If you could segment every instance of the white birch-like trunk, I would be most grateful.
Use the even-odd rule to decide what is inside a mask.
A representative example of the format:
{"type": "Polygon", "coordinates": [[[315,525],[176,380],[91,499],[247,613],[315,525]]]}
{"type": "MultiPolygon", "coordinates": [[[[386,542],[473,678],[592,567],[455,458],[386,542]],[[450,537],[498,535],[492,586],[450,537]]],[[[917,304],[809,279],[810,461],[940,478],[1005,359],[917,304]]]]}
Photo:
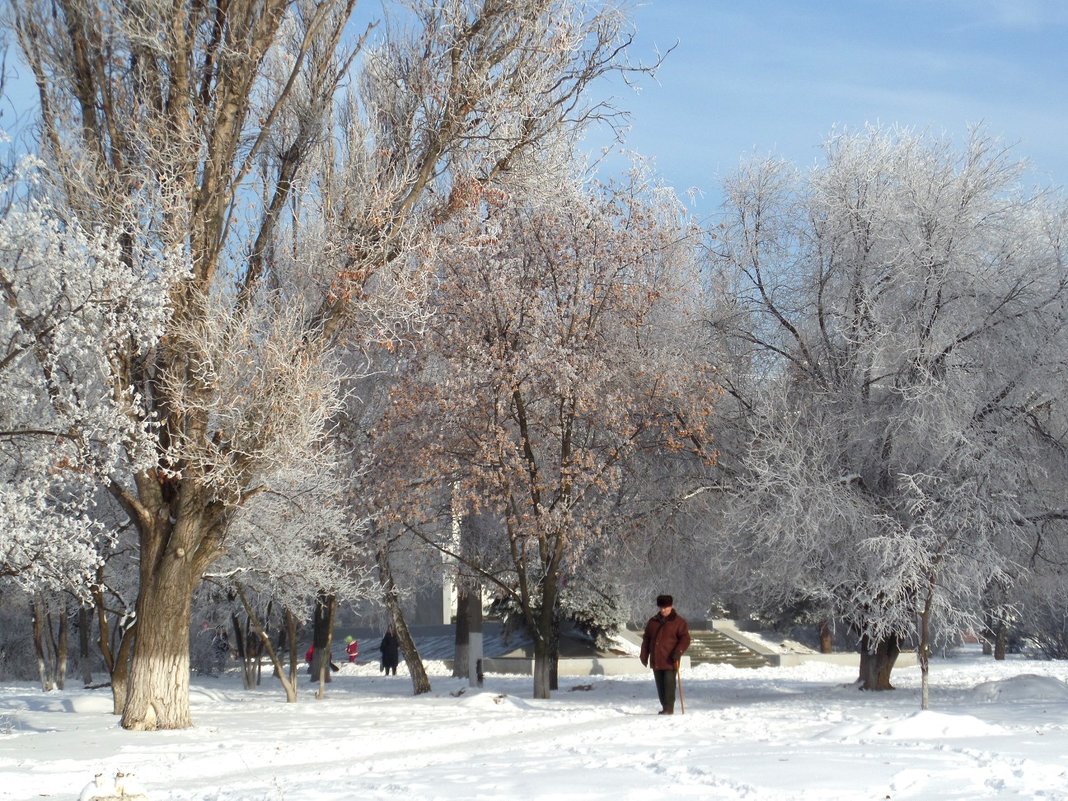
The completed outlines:
{"type": "Polygon", "coordinates": [[[142,580],[137,605],[137,628],[121,725],[125,729],[149,731],[153,730],[189,728],[192,724],[189,701],[191,596],[200,576],[194,576],[188,560],[179,555],[167,553],[162,556],[154,571],[142,570],[142,580]]]}
{"type": "Polygon", "coordinates": [[[137,642],[133,651],[122,722],[122,727],[143,732],[151,732],[166,728],[187,728],[193,724],[189,703],[189,614],[191,591],[183,586],[146,594],[142,589],[142,597],[161,595],[161,599],[150,597],[138,601],[138,618],[137,642]],[[169,614],[152,611],[163,606],[184,606],[184,614],[169,614]]]}

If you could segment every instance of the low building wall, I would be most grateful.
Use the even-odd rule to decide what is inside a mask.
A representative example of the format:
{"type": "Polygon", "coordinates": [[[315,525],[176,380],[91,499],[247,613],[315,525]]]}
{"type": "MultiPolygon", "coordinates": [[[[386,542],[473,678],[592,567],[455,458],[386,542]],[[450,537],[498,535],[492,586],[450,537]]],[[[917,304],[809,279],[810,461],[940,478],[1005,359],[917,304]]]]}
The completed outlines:
{"type": "MultiPolygon", "coordinates": [[[[560,658],[558,664],[558,675],[575,677],[597,675],[620,675],[650,673],[650,669],[642,666],[640,660],[633,656],[619,656],[617,657],[576,657],[560,658]]],[[[483,660],[483,673],[494,673],[520,675],[533,675],[533,659],[529,657],[507,657],[487,658],[483,660]]],[[[690,658],[684,655],[680,664],[684,670],[690,669],[690,658]]]]}

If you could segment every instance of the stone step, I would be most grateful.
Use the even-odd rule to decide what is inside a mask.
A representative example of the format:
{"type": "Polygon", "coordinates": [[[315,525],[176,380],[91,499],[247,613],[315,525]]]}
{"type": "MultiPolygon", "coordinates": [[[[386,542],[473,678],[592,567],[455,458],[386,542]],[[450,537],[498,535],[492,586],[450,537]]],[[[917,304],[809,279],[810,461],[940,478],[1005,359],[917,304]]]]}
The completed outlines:
{"type": "Polygon", "coordinates": [[[767,666],[768,662],[763,656],[743,646],[719,632],[712,630],[691,630],[691,645],[687,651],[692,665],[707,664],[729,664],[736,667],[754,668],[767,666]]]}
{"type": "MultiPolygon", "coordinates": [[[[713,664],[728,664],[740,668],[752,668],[768,666],[765,658],[718,631],[703,629],[691,629],[691,644],[687,652],[691,666],[708,663],[713,664]]],[[[529,640],[515,635],[507,639],[495,631],[486,631],[483,640],[483,651],[485,658],[495,658],[507,656],[532,656],[532,648],[529,640]]],[[[442,634],[436,631],[431,633],[415,632],[416,643],[421,657],[426,660],[452,660],[455,651],[454,633],[442,634]]],[[[611,655],[597,652],[589,644],[578,643],[566,638],[561,643],[561,657],[592,656],[606,657],[611,655]]],[[[377,661],[377,646],[361,654],[361,661],[377,661]]],[[[628,639],[640,645],[640,633],[628,633],[628,639]]],[[[368,647],[374,640],[368,639],[368,647]]]]}

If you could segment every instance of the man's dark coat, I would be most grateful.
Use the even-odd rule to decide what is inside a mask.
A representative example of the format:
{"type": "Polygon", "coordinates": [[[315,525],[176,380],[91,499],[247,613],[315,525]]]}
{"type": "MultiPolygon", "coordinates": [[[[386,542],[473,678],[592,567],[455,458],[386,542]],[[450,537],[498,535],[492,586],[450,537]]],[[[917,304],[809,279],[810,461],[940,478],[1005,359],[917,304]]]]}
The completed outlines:
{"type": "Polygon", "coordinates": [[[643,665],[649,664],[653,670],[674,670],[676,663],[689,647],[691,640],[687,622],[673,609],[666,618],[659,613],[651,618],[646,625],[643,637],[640,656],[643,665]]]}

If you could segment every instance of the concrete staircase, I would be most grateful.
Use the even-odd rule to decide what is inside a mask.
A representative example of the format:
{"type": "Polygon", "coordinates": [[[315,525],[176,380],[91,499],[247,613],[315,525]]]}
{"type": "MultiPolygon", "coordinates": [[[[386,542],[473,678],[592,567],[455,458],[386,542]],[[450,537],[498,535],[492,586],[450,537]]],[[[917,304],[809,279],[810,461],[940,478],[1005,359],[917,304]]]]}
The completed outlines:
{"type": "MultiPolygon", "coordinates": [[[[691,644],[686,653],[690,666],[707,663],[731,665],[738,668],[757,668],[774,664],[774,657],[769,658],[747,646],[742,635],[729,628],[734,637],[713,629],[691,627],[691,644]]],[[[629,658],[610,658],[627,656],[625,652],[609,653],[595,651],[590,643],[565,637],[560,644],[562,661],[567,662],[566,658],[592,660],[594,668],[580,670],[574,675],[587,675],[591,673],[643,672],[637,657],[637,650],[641,642],[641,632],[625,629],[618,635],[633,644],[629,658]]],[[[487,624],[483,633],[483,650],[485,658],[498,664],[495,669],[499,672],[524,672],[504,668],[505,663],[519,659],[531,660],[533,651],[529,638],[515,635],[506,638],[496,624],[487,624]]],[[[454,632],[450,626],[413,627],[412,631],[421,657],[427,660],[452,660],[454,653],[454,632]]],[[[377,660],[377,644],[380,635],[370,632],[357,632],[366,635],[361,639],[361,661],[377,660]]]]}
{"type": "Polygon", "coordinates": [[[766,667],[769,663],[765,657],[747,648],[734,640],[715,630],[691,629],[691,644],[687,652],[693,666],[707,663],[728,664],[740,668],[766,667]]]}

